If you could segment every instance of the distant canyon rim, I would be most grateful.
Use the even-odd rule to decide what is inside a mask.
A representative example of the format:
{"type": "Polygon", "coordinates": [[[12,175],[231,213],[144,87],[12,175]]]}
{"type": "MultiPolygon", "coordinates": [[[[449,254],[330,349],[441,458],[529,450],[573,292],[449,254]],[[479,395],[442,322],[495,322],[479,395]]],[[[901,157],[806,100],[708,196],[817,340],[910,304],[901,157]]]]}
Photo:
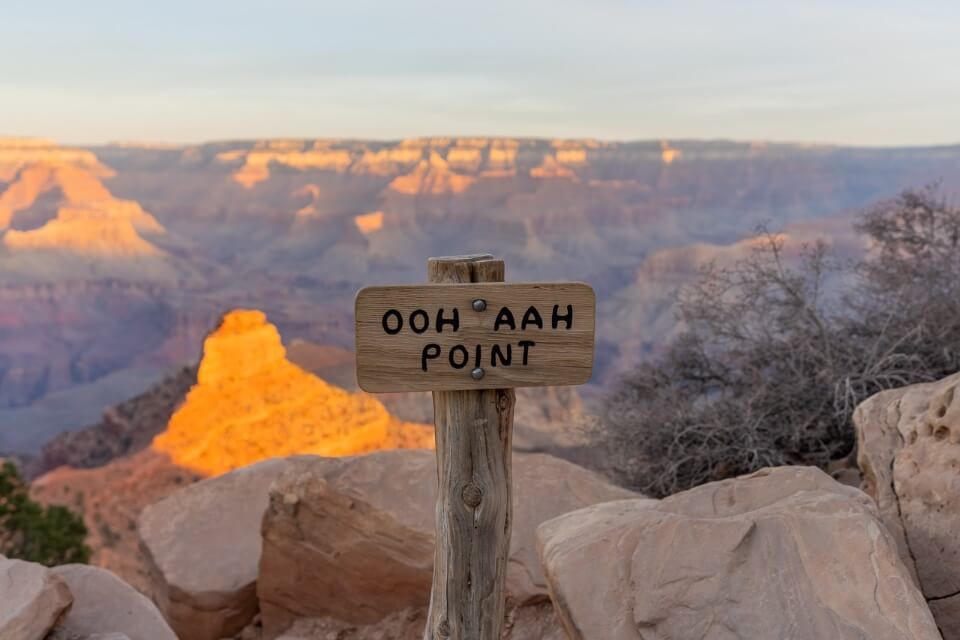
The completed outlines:
{"type": "Polygon", "coordinates": [[[486,252],[505,258],[509,281],[579,280],[592,284],[598,295],[597,366],[587,397],[660,348],[678,329],[673,313],[676,287],[691,281],[705,262],[734,260],[750,249],[749,234],[762,221],[790,237],[792,247],[823,236],[844,256],[862,249],[850,226],[856,210],[903,189],[939,181],[950,194],[960,188],[960,146],[875,149],[751,142],[654,140],[637,142],[453,137],[392,141],[302,140],[225,141],[186,146],[119,144],[76,149],[40,139],[0,138],[0,451],[31,455],[55,435],[96,422],[104,408],[139,393],[174,368],[197,361],[203,339],[228,309],[260,309],[286,341],[349,352],[352,348],[353,294],[366,284],[423,282],[428,256],[486,252]]]}

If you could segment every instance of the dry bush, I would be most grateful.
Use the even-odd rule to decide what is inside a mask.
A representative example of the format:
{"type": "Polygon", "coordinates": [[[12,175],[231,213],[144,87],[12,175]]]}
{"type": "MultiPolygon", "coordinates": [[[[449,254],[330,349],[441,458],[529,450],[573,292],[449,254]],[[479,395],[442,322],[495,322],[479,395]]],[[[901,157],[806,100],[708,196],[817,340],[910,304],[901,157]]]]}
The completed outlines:
{"type": "Polygon", "coordinates": [[[625,378],[607,402],[596,435],[614,475],[625,484],[654,496],[662,496],[706,482],[742,474],[770,465],[795,464],[823,466],[850,453],[856,441],[849,417],[858,403],[880,390],[940,378],[960,368],[960,210],[947,204],[934,187],[907,192],[863,212],[856,227],[869,241],[868,253],[858,264],[844,264],[832,258],[826,244],[804,247],[798,259],[786,260],[783,237],[760,230],[753,253],[731,266],[708,265],[698,283],[680,292],[679,319],[687,328],[660,359],[642,366],[625,378]]]}

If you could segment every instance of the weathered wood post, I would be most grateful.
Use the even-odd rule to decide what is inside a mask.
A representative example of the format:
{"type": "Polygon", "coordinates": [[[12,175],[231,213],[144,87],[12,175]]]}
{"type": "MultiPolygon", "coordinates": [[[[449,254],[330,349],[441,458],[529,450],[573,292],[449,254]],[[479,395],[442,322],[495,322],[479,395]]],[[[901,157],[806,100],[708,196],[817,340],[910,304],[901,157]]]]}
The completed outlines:
{"type": "Polygon", "coordinates": [[[431,258],[428,262],[429,285],[368,286],[357,293],[355,310],[357,370],[359,386],[368,392],[433,391],[438,491],[436,510],[436,542],[431,599],[424,640],[499,640],[504,626],[505,588],[512,520],[511,451],[515,387],[583,384],[592,374],[595,320],[595,294],[583,283],[504,283],[504,262],[489,255],[431,258]]]}
{"type": "MultiPolygon", "coordinates": [[[[506,565],[510,544],[512,512],[511,475],[511,448],[515,394],[512,388],[457,391],[433,391],[433,397],[439,494],[436,507],[436,543],[431,601],[423,640],[497,640],[501,637],[504,621],[506,565]]],[[[432,258],[427,262],[430,283],[504,282],[505,262],[487,255],[444,258],[432,258]]],[[[475,313],[497,312],[478,308],[475,313]]]]}

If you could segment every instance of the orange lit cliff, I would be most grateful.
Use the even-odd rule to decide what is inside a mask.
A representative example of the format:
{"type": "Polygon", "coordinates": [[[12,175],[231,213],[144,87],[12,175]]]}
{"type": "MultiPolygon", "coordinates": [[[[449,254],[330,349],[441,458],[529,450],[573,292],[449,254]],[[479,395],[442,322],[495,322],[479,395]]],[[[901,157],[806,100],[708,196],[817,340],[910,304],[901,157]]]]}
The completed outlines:
{"type": "Polygon", "coordinates": [[[266,458],[305,453],[332,456],[351,455],[380,449],[433,446],[432,430],[427,426],[401,422],[389,414],[380,402],[370,396],[351,393],[330,385],[288,361],[278,332],[261,311],[239,309],[224,316],[221,326],[206,338],[196,386],[190,390],[183,405],[172,417],[166,431],[154,439],[153,450],[168,454],[175,464],[205,475],[219,474],[266,458]]]}
{"type": "MultiPolygon", "coordinates": [[[[38,477],[31,486],[34,497],[46,503],[63,504],[83,514],[90,533],[87,540],[94,552],[91,563],[111,569],[142,590],[149,584],[135,525],[140,510],[188,483],[269,458],[300,454],[343,456],[390,448],[433,448],[433,430],[426,425],[403,422],[392,416],[375,398],[342,390],[288,362],[278,331],[259,310],[235,310],[224,315],[218,328],[207,336],[195,383],[151,446],[116,458],[99,468],[79,469],[63,466],[38,477]]],[[[169,380],[157,393],[149,392],[127,406],[137,406],[137,420],[128,436],[135,441],[150,441],[135,430],[149,425],[149,417],[175,404],[169,380]]],[[[79,446],[94,446],[116,428],[105,422],[102,432],[69,439],[79,446]]],[[[96,457],[73,450],[68,458],[80,460],[96,457]]]]}

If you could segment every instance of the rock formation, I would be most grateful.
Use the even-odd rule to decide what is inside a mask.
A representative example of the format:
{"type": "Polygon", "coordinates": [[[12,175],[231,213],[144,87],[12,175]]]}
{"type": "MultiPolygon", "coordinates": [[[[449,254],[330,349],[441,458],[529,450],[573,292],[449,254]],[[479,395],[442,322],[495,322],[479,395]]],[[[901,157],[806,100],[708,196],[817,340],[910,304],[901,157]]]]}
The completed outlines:
{"type": "Polygon", "coordinates": [[[935,640],[940,637],[930,611],[898,555],[895,541],[882,525],[873,502],[858,490],[841,485],[815,468],[781,467],[702,486],[659,501],[629,500],[603,503],[561,516],[539,527],[540,552],[554,603],[571,640],[631,640],[637,638],[676,638],[765,640],[775,638],[802,640],[844,639],[935,640]]]}
{"type": "Polygon", "coordinates": [[[282,459],[266,461],[191,485],[146,508],[139,519],[138,529],[151,569],[154,598],[179,637],[192,640],[218,640],[238,632],[252,620],[257,611],[256,585],[261,549],[260,524],[267,506],[269,485],[284,471],[288,463],[282,459]]]}
{"type": "MultiPolygon", "coordinates": [[[[394,451],[349,458],[297,457],[267,461],[191,485],[144,509],[138,528],[150,565],[150,583],[142,588],[156,600],[179,637],[185,640],[214,640],[238,632],[237,638],[259,637],[258,608],[264,608],[266,637],[273,637],[283,626],[285,638],[327,638],[331,632],[341,639],[410,638],[421,636],[432,571],[434,491],[422,488],[432,485],[434,455],[426,451],[394,451]],[[371,617],[365,604],[351,612],[340,605],[360,597],[381,613],[371,617]],[[263,515],[269,557],[261,561],[261,519],[263,515]],[[409,561],[409,582],[397,580],[396,568],[409,561]],[[254,584],[261,583],[259,599],[254,598],[254,584]],[[357,616],[372,620],[367,624],[356,624],[357,616]],[[284,513],[271,515],[277,503],[284,513]],[[258,628],[240,632],[248,623],[258,628]]],[[[509,574],[511,597],[505,638],[515,640],[564,640],[559,625],[546,599],[546,589],[534,548],[533,531],[540,522],[563,511],[601,500],[635,495],[609,485],[587,471],[547,456],[517,455],[514,462],[517,508],[509,574]]]]}
{"type": "Polygon", "coordinates": [[[669,165],[682,156],[682,151],[671,146],[666,140],[660,142],[662,151],[661,155],[663,164],[669,165]]]}
{"type": "Polygon", "coordinates": [[[31,485],[34,498],[43,502],[66,505],[82,514],[90,532],[88,542],[93,550],[93,563],[110,569],[141,590],[150,591],[149,567],[138,547],[136,521],[142,509],[201,477],[216,475],[266,459],[304,453],[319,453],[330,456],[349,455],[385,448],[434,446],[431,427],[397,420],[374,398],[341,390],[289,363],[277,329],[258,311],[236,311],[224,315],[219,326],[204,340],[204,355],[197,369],[187,368],[150,391],[108,412],[103,421],[89,430],[63,436],[48,446],[41,464],[48,467],[65,463],[99,468],[77,469],[62,466],[41,476],[31,485]],[[194,378],[196,382],[184,397],[184,392],[194,378]]]}
{"type": "Polygon", "coordinates": [[[3,237],[3,243],[10,251],[33,250],[55,250],[109,257],[157,256],[162,252],[140,236],[131,220],[112,216],[96,210],[73,208],[61,208],[56,217],[37,229],[26,231],[9,230],[3,237]]]}
{"type": "Polygon", "coordinates": [[[122,633],[131,640],[178,640],[172,630],[154,604],[143,595],[109,571],[85,565],[65,565],[52,568],[51,573],[64,581],[73,597],[73,604],[60,625],[72,633],[92,636],[107,632],[122,633]]]}
{"type": "Polygon", "coordinates": [[[223,310],[240,306],[268,309],[286,338],[343,346],[351,345],[352,292],[364,284],[422,281],[424,256],[485,250],[506,258],[510,280],[581,279],[596,286],[599,308],[597,383],[659,348],[675,329],[672,289],[696,276],[698,266],[655,260],[663,273],[648,282],[642,262],[664,248],[699,256],[708,253],[686,247],[729,247],[763,219],[775,226],[806,224],[832,236],[849,222],[846,213],[891,193],[891,185],[923,184],[941,176],[947,186],[959,183],[955,148],[876,150],[745,143],[649,140],[625,143],[567,140],[450,137],[394,141],[304,140],[231,141],[185,146],[109,145],[90,150],[59,147],[48,141],[0,141],[0,195],[4,234],[14,230],[0,245],[0,448],[34,453],[48,434],[28,438],[15,425],[51,425],[52,432],[79,427],[134,390],[110,396],[96,382],[114,389],[138,376],[197,359],[200,347],[183,325],[207,330],[223,310]],[[56,299],[38,302],[40,286],[72,289],[67,302],[56,299]],[[578,180],[547,177],[573,171],[578,180]],[[122,209],[138,207],[151,219],[122,209]],[[117,295],[119,283],[135,293],[117,295]]]}
{"type": "Polygon", "coordinates": [[[0,637],[4,640],[40,640],[64,617],[72,604],[73,598],[65,582],[40,565],[7,558],[0,556],[0,637]]]}
{"type": "Polygon", "coordinates": [[[960,525],[960,425],[959,373],[934,383],[914,385],[879,393],[860,404],[854,415],[858,441],[858,462],[863,474],[863,488],[879,505],[881,517],[898,542],[902,559],[914,574],[946,640],[960,639],[960,542],[956,536],[960,525]]]}
{"type": "MultiPolygon", "coordinates": [[[[427,605],[432,575],[436,486],[435,455],[427,451],[390,451],[334,460],[319,458],[294,460],[273,485],[263,527],[263,551],[257,588],[266,635],[271,637],[287,628],[295,618],[333,616],[349,622],[371,624],[400,609],[427,605]]],[[[536,554],[534,531],[538,524],[554,516],[582,506],[637,495],[611,485],[585,469],[549,456],[516,454],[513,461],[514,518],[507,578],[508,595],[514,604],[542,603],[547,597],[546,584],[536,554]]]]}
{"type": "Polygon", "coordinates": [[[352,168],[354,172],[362,175],[373,174],[371,175],[392,176],[402,173],[414,166],[424,157],[424,147],[416,143],[410,144],[411,140],[406,144],[402,143],[397,146],[385,146],[375,150],[371,149],[363,149],[360,157],[352,168]]]}
{"type": "Polygon", "coordinates": [[[390,183],[389,187],[392,191],[406,195],[432,195],[457,194],[465,192],[474,183],[474,178],[452,171],[447,161],[437,152],[432,151],[428,160],[422,160],[411,173],[397,177],[390,183]]]}
{"type": "Polygon", "coordinates": [[[100,182],[100,178],[112,176],[113,172],[101,164],[93,153],[85,150],[60,148],[50,141],[36,141],[32,144],[15,140],[0,139],[0,185],[8,183],[0,192],[0,232],[8,227],[16,214],[33,206],[41,195],[49,191],[60,191],[65,202],[75,203],[112,200],[110,194],[100,182]]]}
{"type": "Polygon", "coordinates": [[[302,170],[321,170],[344,171],[353,163],[353,155],[349,149],[335,148],[323,141],[316,142],[312,148],[306,149],[301,141],[266,141],[247,153],[233,151],[220,153],[217,158],[222,162],[233,162],[241,157],[244,162],[243,166],[236,170],[233,175],[234,180],[245,187],[250,188],[270,177],[270,164],[274,163],[302,170]]]}
{"type": "Polygon", "coordinates": [[[101,182],[101,178],[112,176],[113,172],[100,164],[92,153],[43,146],[7,147],[0,140],[0,284],[50,282],[88,278],[123,277],[149,281],[175,282],[190,269],[179,269],[166,253],[142,234],[155,237],[165,233],[164,227],[135,201],[116,199],[101,182]]]}
{"type": "Polygon", "coordinates": [[[111,175],[111,171],[101,164],[94,153],[85,149],[59,147],[54,140],[39,138],[0,138],[0,181],[10,181],[15,172],[24,166],[35,163],[58,166],[77,166],[90,170],[103,177],[111,175]]]}
{"type": "Polygon", "coordinates": [[[576,173],[570,168],[561,163],[555,155],[548,154],[544,156],[543,163],[540,165],[531,169],[530,172],[531,177],[538,178],[567,178],[571,179],[576,178],[576,173]]]}
{"type": "Polygon", "coordinates": [[[359,231],[365,234],[370,234],[383,228],[384,214],[381,210],[367,213],[355,216],[354,221],[359,231]]]}
{"type": "Polygon", "coordinates": [[[392,417],[378,400],[364,394],[354,394],[332,386],[287,361],[279,334],[261,311],[239,310],[225,314],[220,325],[204,342],[204,354],[199,367],[197,384],[190,390],[184,403],[173,415],[166,430],[154,440],[153,450],[168,454],[174,464],[204,475],[216,475],[266,458],[308,453],[330,456],[348,455],[379,449],[432,446],[432,431],[428,426],[402,422],[392,417]]]}
{"type": "Polygon", "coordinates": [[[0,139],[0,184],[8,183],[0,192],[0,232],[16,223],[20,215],[28,214],[42,196],[53,194],[58,195],[61,221],[79,222],[85,220],[125,220],[131,223],[136,231],[161,234],[164,230],[153,216],[142,209],[137,202],[116,199],[99,179],[112,176],[113,172],[100,164],[95,155],[88,151],[64,149],[53,146],[6,146],[0,139]]]}
{"type": "Polygon", "coordinates": [[[150,601],[108,571],[83,565],[68,565],[49,569],[37,564],[7,559],[0,555],[0,637],[4,640],[178,640],[158,610],[150,601]]]}

